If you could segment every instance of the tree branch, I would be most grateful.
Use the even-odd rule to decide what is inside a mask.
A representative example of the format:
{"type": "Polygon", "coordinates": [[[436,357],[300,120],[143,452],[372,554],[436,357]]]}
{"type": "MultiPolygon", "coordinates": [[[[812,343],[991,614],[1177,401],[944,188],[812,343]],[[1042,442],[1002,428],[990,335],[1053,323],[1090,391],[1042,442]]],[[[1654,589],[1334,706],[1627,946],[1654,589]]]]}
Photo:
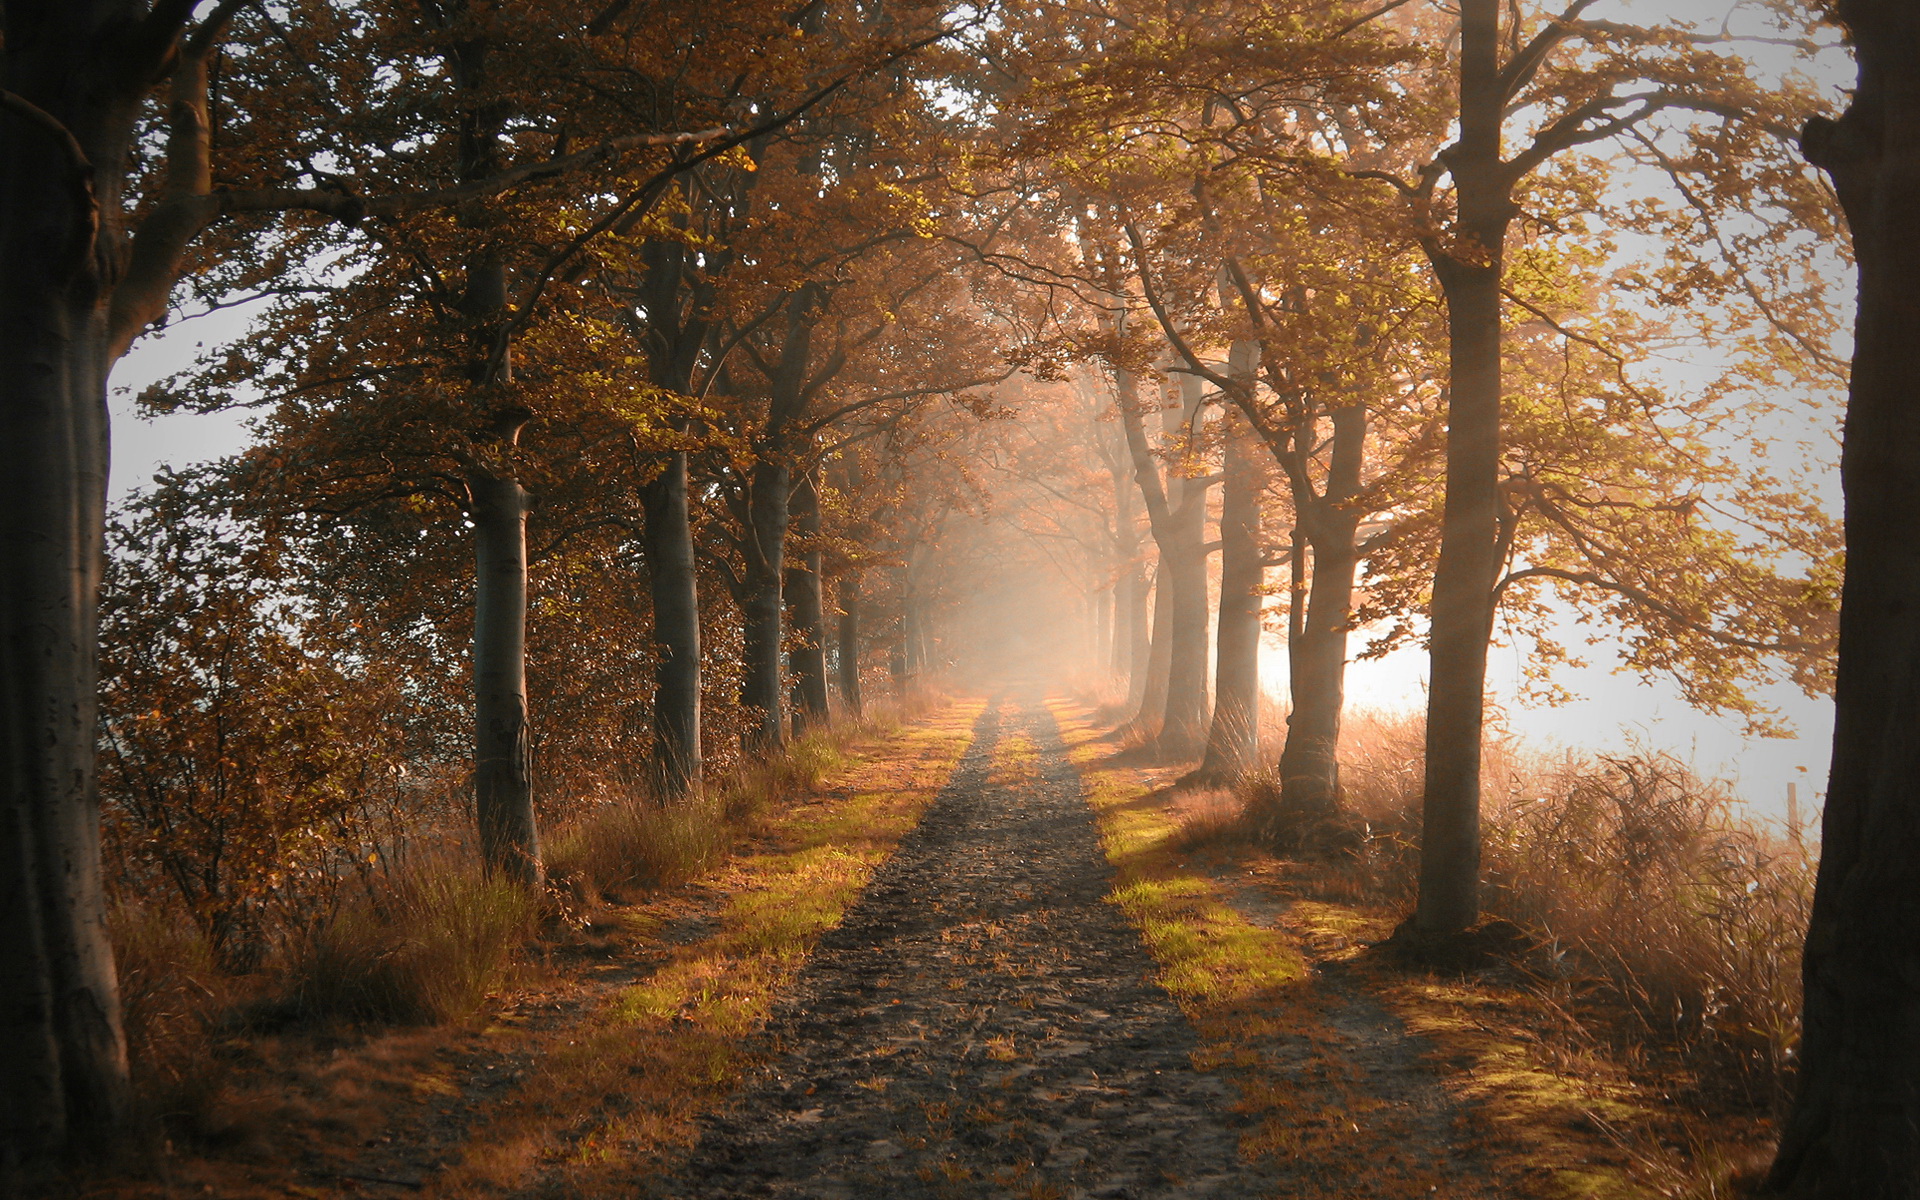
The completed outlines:
{"type": "Polygon", "coordinates": [[[1798,641],[1765,642],[1736,636],[1702,624],[1635,585],[1591,573],[1544,566],[1535,566],[1508,573],[1495,588],[1496,599],[1510,584],[1532,578],[1551,578],[1613,592],[1659,615],[1685,629],[1727,646],[1764,652],[1784,652],[1806,653],[1819,651],[1821,647],[1798,641]]]}

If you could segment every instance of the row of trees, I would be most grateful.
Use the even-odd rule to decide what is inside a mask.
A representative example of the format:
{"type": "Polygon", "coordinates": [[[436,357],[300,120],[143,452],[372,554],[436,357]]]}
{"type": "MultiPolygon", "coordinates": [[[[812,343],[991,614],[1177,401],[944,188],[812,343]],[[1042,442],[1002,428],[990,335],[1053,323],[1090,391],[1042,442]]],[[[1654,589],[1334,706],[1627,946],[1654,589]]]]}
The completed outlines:
{"type": "Polygon", "coordinates": [[[166,481],[116,533],[103,749],[115,837],[182,898],[232,966],[249,960],[262,897],[351,861],[371,794],[459,759],[457,724],[470,723],[474,812],[488,869],[534,885],[542,874],[531,756],[579,792],[625,784],[668,798],[700,787],[706,757],[763,753],[826,712],[824,578],[839,581],[842,686],[857,695],[864,612],[910,627],[917,619],[904,543],[968,494],[939,456],[978,419],[972,391],[1007,371],[992,330],[1020,324],[1019,296],[981,286],[960,265],[997,235],[961,226],[941,181],[957,128],[903,66],[942,36],[939,8],[722,5],[657,13],[625,4],[107,5],[7,11],[8,376],[25,388],[7,407],[28,501],[9,533],[30,560],[8,583],[16,828],[9,871],[5,1142],[26,1157],[127,1122],[126,1068],[105,931],[94,770],[93,615],[101,552],[106,370],[173,302],[274,298],[250,337],[145,397],[153,408],[259,406],[259,443],[234,461],[166,481]],[[542,621],[530,648],[547,675],[527,678],[529,578],[542,621]],[[717,694],[728,712],[719,746],[702,723],[717,694]]]}
{"type": "MultiPolygon", "coordinates": [[[[1837,232],[1828,193],[1794,156],[1790,135],[1818,98],[1757,71],[1743,49],[1810,38],[1811,15],[1782,4],[1773,30],[1634,25],[1566,10],[1194,2],[1157,8],[827,3],[258,4],[94,0],[7,6],[0,128],[6,454],[21,497],[2,520],[20,565],[5,582],[8,820],[3,1142],[26,1156],[122,1128],[126,1078],[103,915],[94,757],[133,836],[272,807],[282,823],[220,861],[156,861],[216,939],[245,947],[250,880],[294,862],[293,841],[365,796],[368,766],[460,762],[450,729],[470,720],[474,811],[489,868],[532,885],[542,876],[533,757],[572,800],[617,784],[669,798],[698,788],[711,757],[763,753],[828,710],[830,660],[853,707],[875,616],[902,677],[932,656],[945,526],[1011,477],[1082,550],[1095,638],[1163,752],[1224,778],[1253,764],[1266,571],[1284,568],[1292,710],[1271,831],[1305,827],[1335,811],[1344,668],[1364,627],[1378,649],[1423,636],[1431,656],[1420,937],[1452,937],[1476,919],[1478,774],[1487,649],[1499,619],[1553,663],[1553,619],[1570,605],[1627,628],[1630,666],[1673,673],[1696,702],[1764,720],[1747,689],[1776,670],[1825,687],[1841,557],[1817,505],[1739,449],[1768,430],[1765,396],[1833,381],[1832,309],[1804,262],[1837,232]],[[107,370],[178,295],[215,305],[256,293],[275,298],[250,337],[146,397],[155,408],[259,405],[259,445],[236,460],[167,482],[117,534],[103,742],[93,736],[107,370]],[[1646,360],[1689,336],[1743,349],[1731,373],[1690,390],[1662,386],[1646,360]],[[229,693],[283,715],[240,728],[219,720],[229,693]]],[[[1854,415],[1875,407],[1867,466],[1849,431],[1849,567],[1841,628],[1841,728],[1810,980],[1805,1094],[1774,1179],[1792,1195],[1903,1194],[1920,1175],[1903,1057],[1862,1050],[1862,1029],[1913,1020],[1902,938],[1864,931],[1910,869],[1880,855],[1910,841],[1888,713],[1906,692],[1897,488],[1911,440],[1901,433],[1896,225],[1908,103],[1897,64],[1915,34],[1891,5],[1842,12],[1862,56],[1864,88],[1844,120],[1809,125],[1808,148],[1834,174],[1866,271],[1854,415]]]]}

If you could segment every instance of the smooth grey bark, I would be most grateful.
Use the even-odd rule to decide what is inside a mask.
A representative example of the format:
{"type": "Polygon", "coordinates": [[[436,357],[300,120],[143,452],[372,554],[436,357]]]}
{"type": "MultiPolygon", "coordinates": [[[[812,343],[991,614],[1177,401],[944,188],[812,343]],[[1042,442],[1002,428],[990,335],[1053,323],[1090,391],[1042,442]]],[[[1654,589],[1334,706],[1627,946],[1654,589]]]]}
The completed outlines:
{"type": "Polygon", "coordinates": [[[655,653],[653,770],[664,796],[680,796],[699,787],[702,775],[702,739],[701,650],[696,563],[688,506],[688,465],[685,453],[670,454],[660,474],[641,488],[643,549],[648,567],[655,653]]]}
{"type": "Polygon", "coordinates": [[[1414,923],[1423,936],[1465,931],[1479,917],[1480,771],[1487,655],[1492,628],[1498,567],[1501,503],[1498,488],[1501,407],[1501,284],[1505,235],[1516,211],[1508,172],[1500,157],[1500,129],[1504,114],[1499,68],[1498,0],[1462,0],[1459,139],[1446,156],[1457,194],[1457,245],[1434,248],[1429,256],[1447,303],[1450,360],[1446,468],[1441,545],[1430,606],[1429,676],[1419,891],[1414,923]]]}
{"type": "Polygon", "coordinates": [[[1131,372],[1116,367],[1115,374],[1122,423],[1136,479],[1161,556],[1155,602],[1155,632],[1148,687],[1138,721],[1157,727],[1156,748],[1164,755],[1179,758],[1200,750],[1206,730],[1207,638],[1208,612],[1204,534],[1206,484],[1178,476],[1164,483],[1149,448],[1140,411],[1137,381],[1131,372]],[[1164,694],[1156,696],[1157,670],[1164,661],[1164,694]]]}
{"type": "Polygon", "coordinates": [[[512,477],[478,469],[469,475],[476,564],[473,676],[475,703],[475,808],[485,869],[527,887],[538,886],[543,874],[533,803],[525,663],[527,592],[526,525],[528,494],[512,477]]]}
{"type": "Polygon", "coordinates": [[[815,726],[824,726],[829,717],[828,683],[826,657],[826,627],[819,541],[821,526],[819,497],[812,473],[803,473],[793,486],[790,501],[790,519],[803,547],[801,554],[788,557],[785,585],[794,643],[791,658],[793,697],[792,727],[796,738],[815,726]]]}
{"type": "MultiPolygon", "coordinates": [[[[1245,772],[1256,764],[1260,703],[1259,658],[1264,600],[1264,568],[1261,532],[1262,500],[1265,488],[1264,451],[1246,415],[1230,403],[1223,414],[1224,474],[1220,523],[1221,579],[1216,636],[1216,675],[1214,710],[1204,758],[1196,775],[1221,781],[1245,772]]],[[[1230,378],[1251,389],[1258,371],[1259,342],[1235,341],[1229,355],[1230,378]]]]}
{"type": "Polygon", "coordinates": [[[1332,441],[1327,482],[1318,496],[1308,486],[1295,488],[1296,536],[1300,549],[1311,554],[1312,566],[1303,612],[1290,622],[1289,668],[1292,709],[1280,764],[1280,819],[1297,829],[1331,818],[1339,808],[1338,748],[1344,704],[1344,679],[1358,559],[1357,536],[1360,514],[1351,506],[1361,483],[1367,420],[1364,408],[1353,404],[1331,413],[1332,441]]]}
{"type": "Polygon", "coordinates": [[[748,722],[743,735],[746,750],[760,754],[777,748],[785,741],[784,690],[782,685],[783,599],[785,543],[789,519],[790,470],[784,461],[763,458],[750,472],[744,570],[742,574],[743,668],[740,697],[748,722]]]}
{"type": "MultiPolygon", "coordinates": [[[[661,794],[672,798],[699,789],[703,775],[702,642],[699,621],[698,571],[691,526],[688,456],[683,450],[667,454],[658,474],[641,488],[643,550],[648,566],[655,662],[652,767],[661,794]]],[[[656,386],[682,396],[692,393],[695,373],[716,329],[707,312],[713,302],[714,284],[699,271],[717,275],[731,260],[727,254],[708,256],[691,283],[687,275],[693,268],[685,242],[664,240],[648,243],[641,251],[646,270],[636,293],[646,317],[650,381],[656,386]]],[[[688,422],[676,421],[676,431],[685,434],[688,422]]]]}
{"type": "Polygon", "coordinates": [[[862,621],[860,584],[857,578],[847,577],[840,582],[837,645],[838,686],[847,712],[857,718],[863,711],[860,672],[862,621]]]}
{"type": "Polygon", "coordinates": [[[1920,71],[1920,8],[1901,0],[1842,0],[1837,9],[1858,55],[1859,87],[1840,120],[1811,119],[1801,137],[1806,156],[1831,176],[1850,228],[1859,272],[1855,349],[1841,466],[1845,503],[1846,572],[1842,596],[1832,765],[1812,912],[1803,959],[1804,1006],[1796,1093],[1766,1185],[1768,1194],[1803,1200],[1906,1200],[1920,1195],[1920,734],[1920,487],[1920,291],[1920,71]]]}
{"type": "Polygon", "coordinates": [[[1204,414],[1204,383],[1192,371],[1177,374],[1177,390],[1182,403],[1162,409],[1163,432],[1170,443],[1184,447],[1180,468],[1169,471],[1168,492],[1174,540],[1171,550],[1173,610],[1169,638],[1168,697],[1157,749],[1168,758],[1182,759],[1201,756],[1209,729],[1211,668],[1210,639],[1212,610],[1208,580],[1206,533],[1208,493],[1219,478],[1195,478],[1191,472],[1204,464],[1191,448],[1204,414]]]}

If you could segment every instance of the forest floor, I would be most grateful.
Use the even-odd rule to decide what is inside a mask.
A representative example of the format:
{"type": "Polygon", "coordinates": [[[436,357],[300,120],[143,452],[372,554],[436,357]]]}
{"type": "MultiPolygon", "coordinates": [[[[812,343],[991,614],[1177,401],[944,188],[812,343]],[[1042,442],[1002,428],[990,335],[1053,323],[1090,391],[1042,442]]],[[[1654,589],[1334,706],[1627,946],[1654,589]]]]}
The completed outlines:
{"type": "Polygon", "coordinates": [[[149,1182],[101,1181],[77,1192],[88,1196],[784,1197],[1463,1197],[1600,1197],[1674,1194],[1686,1175],[1670,1095],[1565,1028],[1565,1010],[1550,990],[1500,967],[1468,976],[1409,971],[1383,950],[1394,914],[1341,899],[1312,867],[1192,838],[1173,769],[1131,764],[1083,705],[1030,695],[966,701],[853,750],[857,761],[803,802],[778,804],[724,867],[680,890],[590,912],[552,938],[520,984],[477,1027],[376,1032],[306,1031],[227,1044],[220,1122],[149,1182]]]}

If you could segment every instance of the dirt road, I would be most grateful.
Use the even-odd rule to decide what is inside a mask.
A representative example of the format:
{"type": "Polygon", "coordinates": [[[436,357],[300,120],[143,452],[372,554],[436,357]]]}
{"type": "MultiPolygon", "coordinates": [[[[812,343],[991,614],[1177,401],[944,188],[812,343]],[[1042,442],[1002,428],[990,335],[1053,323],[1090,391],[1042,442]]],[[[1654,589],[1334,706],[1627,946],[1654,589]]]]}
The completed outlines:
{"type": "Polygon", "coordinates": [[[829,933],[765,1032],[774,1057],[726,1116],[710,1123],[693,1158],[652,1193],[672,1197],[1239,1197],[1272,1194],[1277,1177],[1238,1151],[1249,1119],[1235,1110],[1235,1090],[1219,1072],[1197,1070],[1190,1059],[1200,1041],[1171,997],[1153,981],[1157,964],[1106,897],[1112,878],[1076,773],[1066,760],[1054,720],[1039,703],[990,704],[977,723],[973,744],[938,799],[838,929],[829,933]]]}

